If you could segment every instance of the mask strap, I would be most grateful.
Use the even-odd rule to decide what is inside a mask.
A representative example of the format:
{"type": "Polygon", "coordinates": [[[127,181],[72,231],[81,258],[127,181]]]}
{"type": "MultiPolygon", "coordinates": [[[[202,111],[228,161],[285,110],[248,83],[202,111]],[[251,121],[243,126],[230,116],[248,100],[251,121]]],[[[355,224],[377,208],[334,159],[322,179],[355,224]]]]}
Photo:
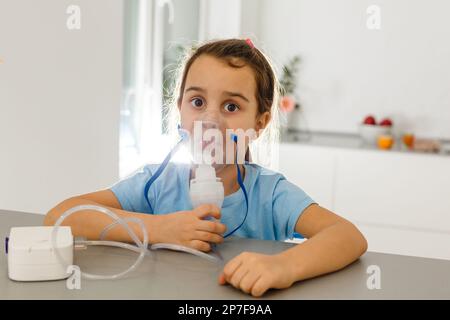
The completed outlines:
{"type": "Polygon", "coordinates": [[[150,209],[150,213],[154,213],[153,210],[152,206],[148,198],[148,192],[151,186],[154,182],[162,173],[168,164],[172,157],[178,150],[184,141],[185,141],[189,139],[189,132],[186,130],[182,128],[180,124],[178,124],[177,128],[179,134],[181,138],[171,151],[170,151],[156,171],[150,178],[147,182],[144,188],[144,197],[150,209]]]}
{"type": "Polygon", "coordinates": [[[249,206],[248,199],[248,195],[245,186],[243,182],[242,175],[239,166],[237,162],[237,140],[238,138],[236,134],[231,134],[231,139],[235,142],[236,146],[236,149],[235,164],[237,168],[237,177],[238,183],[242,191],[243,191],[246,203],[246,212],[244,218],[240,224],[240,225],[230,232],[228,234],[224,235],[224,238],[231,236],[234,233],[240,228],[241,228],[244,223],[246,220],[248,213],[249,206]]]}

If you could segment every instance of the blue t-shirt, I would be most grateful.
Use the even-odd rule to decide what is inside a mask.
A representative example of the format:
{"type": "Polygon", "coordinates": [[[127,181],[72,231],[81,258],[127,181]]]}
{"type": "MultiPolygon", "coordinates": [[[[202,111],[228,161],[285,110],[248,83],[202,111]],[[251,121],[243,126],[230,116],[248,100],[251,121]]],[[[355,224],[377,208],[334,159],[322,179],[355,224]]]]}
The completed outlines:
{"type": "MultiPolygon", "coordinates": [[[[254,164],[245,164],[245,172],[244,183],[248,196],[248,214],[245,223],[232,235],[242,237],[269,240],[284,240],[293,238],[296,223],[299,217],[306,208],[315,202],[300,188],[287,180],[283,175],[254,164]]],[[[193,209],[189,195],[190,164],[169,163],[163,172],[152,184],[148,192],[148,197],[154,212],[152,212],[144,197],[144,191],[145,185],[158,168],[158,164],[146,165],[130,176],[116,183],[110,188],[119,200],[123,210],[142,213],[165,214],[180,211],[193,209]]],[[[246,204],[243,192],[240,188],[239,190],[225,197],[221,210],[221,222],[227,226],[226,234],[239,226],[244,218],[246,210],[246,204]]]]}

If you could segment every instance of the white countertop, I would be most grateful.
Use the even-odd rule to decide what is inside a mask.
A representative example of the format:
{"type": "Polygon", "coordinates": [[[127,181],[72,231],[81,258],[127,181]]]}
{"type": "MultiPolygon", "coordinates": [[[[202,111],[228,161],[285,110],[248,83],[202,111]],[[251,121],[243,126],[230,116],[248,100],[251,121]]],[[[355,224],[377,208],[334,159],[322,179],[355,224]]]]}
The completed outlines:
{"type": "Polygon", "coordinates": [[[311,132],[291,130],[292,129],[281,135],[281,143],[295,144],[299,144],[311,146],[317,146],[339,148],[377,151],[384,152],[399,152],[407,154],[421,154],[441,156],[450,156],[450,140],[439,140],[441,144],[441,151],[438,153],[411,151],[404,146],[403,146],[400,140],[396,139],[394,146],[389,150],[380,150],[376,145],[369,145],[363,142],[358,134],[331,132],[321,132],[317,131],[311,132]]]}

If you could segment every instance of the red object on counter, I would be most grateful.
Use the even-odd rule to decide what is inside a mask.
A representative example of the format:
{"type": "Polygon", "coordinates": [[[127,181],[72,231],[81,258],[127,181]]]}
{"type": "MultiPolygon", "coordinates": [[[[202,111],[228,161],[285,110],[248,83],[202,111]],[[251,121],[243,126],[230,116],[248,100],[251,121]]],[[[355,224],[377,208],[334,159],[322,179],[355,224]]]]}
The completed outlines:
{"type": "Polygon", "coordinates": [[[375,117],[370,115],[371,116],[367,116],[364,120],[363,123],[369,125],[376,125],[376,122],[375,117]]]}
{"type": "Polygon", "coordinates": [[[392,120],[388,118],[386,118],[384,119],[380,122],[381,127],[382,126],[392,126],[393,124],[392,120]]]}

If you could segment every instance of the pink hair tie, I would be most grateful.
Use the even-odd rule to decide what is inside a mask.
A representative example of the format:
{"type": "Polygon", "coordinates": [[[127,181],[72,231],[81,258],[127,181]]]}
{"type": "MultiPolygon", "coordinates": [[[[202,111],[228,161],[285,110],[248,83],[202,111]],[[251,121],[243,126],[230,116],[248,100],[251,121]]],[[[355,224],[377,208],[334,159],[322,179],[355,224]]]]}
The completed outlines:
{"type": "Polygon", "coordinates": [[[254,48],[254,45],[250,38],[248,38],[245,40],[248,45],[252,48],[254,48]]]}

